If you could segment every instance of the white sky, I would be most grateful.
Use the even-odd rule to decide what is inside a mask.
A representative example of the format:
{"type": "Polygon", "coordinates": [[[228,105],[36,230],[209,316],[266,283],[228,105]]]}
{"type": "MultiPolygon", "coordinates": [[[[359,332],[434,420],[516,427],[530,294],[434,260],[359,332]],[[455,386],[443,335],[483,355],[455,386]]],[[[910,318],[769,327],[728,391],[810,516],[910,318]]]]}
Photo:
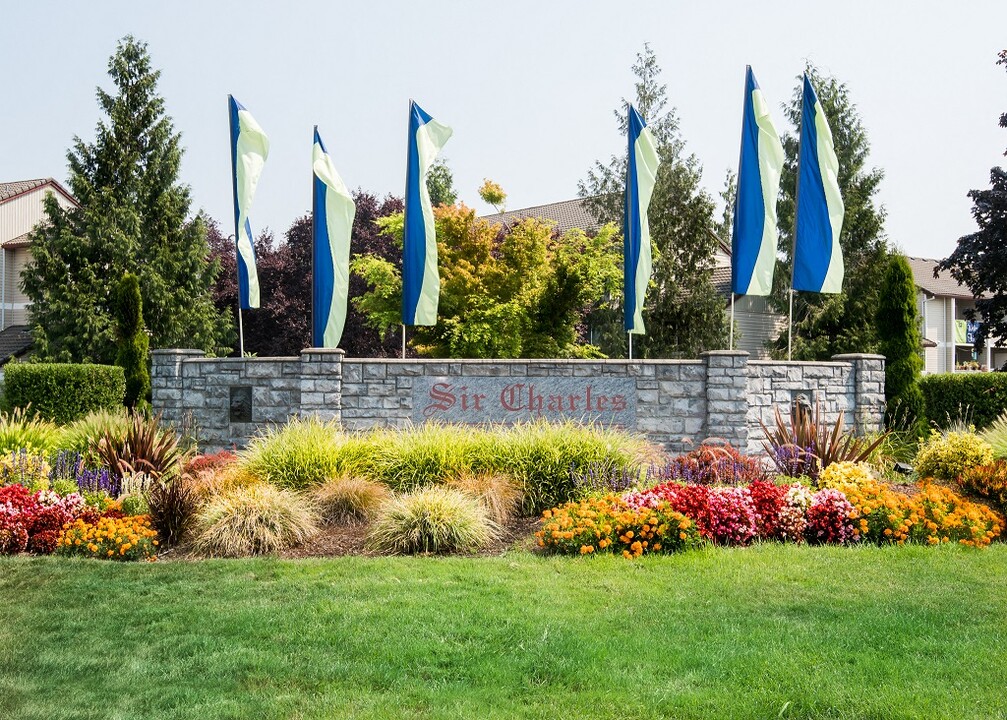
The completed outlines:
{"type": "Polygon", "coordinates": [[[155,67],[162,69],[161,91],[187,149],[182,171],[196,202],[228,229],[232,221],[226,95],[233,92],[269,134],[272,147],[252,213],[253,231],[268,227],[279,234],[310,206],[310,150],[312,126],[317,123],[345,183],[379,194],[403,192],[407,101],[411,97],[456,132],[445,149],[462,200],[488,213],[475,191],[485,176],[498,181],[508,193],[509,210],[572,198],[592,161],[624,150],[611,113],[621,98],[633,96],[632,63],[646,41],[655,49],[689,149],[703,162],[705,186],[716,196],[727,169],[737,165],[744,66],[751,64],[783,130],[780,104],[789,97],[806,58],[848,84],[872,140],[872,163],[887,173],[879,195],[889,214],[886,229],[891,240],[910,255],[944,257],[959,236],[974,230],[967,190],[988,185],[990,167],[1006,163],[1007,134],[996,123],[1007,107],[1007,71],[995,65],[997,52],[1007,46],[1007,2],[703,2],[530,1],[328,2],[62,2],[0,2],[0,180],[66,176],[65,154],[75,133],[89,140],[99,116],[94,87],[111,87],[105,68],[118,38],[130,32],[148,43],[155,67]]]}

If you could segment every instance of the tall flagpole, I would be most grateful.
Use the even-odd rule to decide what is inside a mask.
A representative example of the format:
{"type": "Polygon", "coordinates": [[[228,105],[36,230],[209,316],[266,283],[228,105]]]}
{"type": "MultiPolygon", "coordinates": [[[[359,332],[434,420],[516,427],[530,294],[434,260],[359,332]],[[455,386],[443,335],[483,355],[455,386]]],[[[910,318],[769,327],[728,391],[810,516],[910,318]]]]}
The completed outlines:
{"type": "Polygon", "coordinates": [[[797,165],[795,177],[795,196],[794,217],[791,260],[791,285],[789,293],[788,345],[788,361],[792,361],[793,308],[794,298],[794,279],[796,267],[796,248],[799,198],[802,150],[803,146],[803,119],[804,106],[803,101],[804,85],[803,80],[806,75],[806,71],[802,76],[801,122],[799,126],[799,141],[797,165]]]}
{"type": "Polygon", "coordinates": [[[627,333],[628,337],[628,359],[631,360],[633,359],[633,344],[632,339],[633,333],[629,332],[631,333],[627,333]]]}
{"type": "MultiPolygon", "coordinates": [[[[316,297],[315,293],[317,280],[316,275],[315,261],[316,251],[316,224],[315,226],[317,212],[315,186],[315,173],[312,166],[311,177],[311,192],[312,202],[311,225],[311,263],[312,279],[310,291],[311,293],[311,311],[309,320],[311,331],[310,347],[316,347],[315,326],[316,297]]],[[[313,128],[312,149],[317,135],[317,124],[313,128]]]]}
{"type": "Polygon", "coordinates": [[[734,324],[735,320],[735,294],[732,287],[731,298],[730,325],[729,340],[729,350],[733,351],[734,324]]]}
{"type": "Polygon", "coordinates": [[[243,338],[243,332],[242,313],[240,305],[240,298],[239,296],[238,311],[239,335],[239,357],[244,359],[243,338]]]}

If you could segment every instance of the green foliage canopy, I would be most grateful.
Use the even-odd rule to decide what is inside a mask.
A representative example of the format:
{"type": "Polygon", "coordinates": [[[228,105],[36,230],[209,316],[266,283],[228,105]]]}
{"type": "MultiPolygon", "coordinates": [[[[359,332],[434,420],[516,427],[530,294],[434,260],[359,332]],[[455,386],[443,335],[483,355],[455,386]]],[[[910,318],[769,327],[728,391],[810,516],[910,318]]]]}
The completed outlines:
{"type": "Polygon", "coordinates": [[[925,417],[923,396],[918,384],[919,376],[924,364],[921,355],[922,342],[916,298],[916,288],[910,267],[904,255],[896,253],[891,255],[883,280],[876,317],[876,324],[881,353],[886,357],[885,391],[887,404],[886,419],[888,426],[920,426],[925,417]]]}
{"type": "MultiPolygon", "coordinates": [[[[654,252],[653,275],[644,310],[644,320],[647,334],[634,341],[634,353],[642,357],[697,356],[701,351],[726,347],[728,329],[725,299],[718,294],[712,283],[713,259],[718,246],[713,199],[700,186],[702,168],[695,155],[687,154],[675,110],[668,107],[667,87],[658,80],[661,70],[649,45],[645,45],[632,69],[637,78],[635,104],[654,135],[661,163],[648,214],[654,252]]],[[[579,195],[597,221],[622,225],[626,167],[625,154],[611,157],[607,162],[598,161],[579,185],[579,195]]],[[[610,327],[600,330],[606,340],[601,349],[609,354],[623,354],[627,338],[622,329],[622,314],[599,312],[598,317],[606,316],[610,327]]],[[[614,113],[621,136],[626,137],[626,100],[614,113]]],[[[622,296],[621,286],[615,296],[622,296]]]]}
{"type": "MultiPolygon", "coordinates": [[[[884,174],[881,169],[867,167],[870,145],[867,132],[847,86],[809,65],[807,70],[829,123],[839,163],[838,183],[845,206],[845,216],[839,242],[843,253],[845,269],[843,292],[839,294],[796,293],[794,303],[793,360],[826,360],[839,353],[878,351],[879,343],[874,320],[881,286],[878,280],[883,274],[888,260],[888,249],[884,231],[885,209],[875,204],[875,196],[884,174]]],[[[779,248],[784,258],[778,263],[774,277],[774,301],[780,312],[787,312],[791,278],[796,182],[800,127],[803,78],[799,78],[790,103],[784,106],[784,114],[793,128],[781,137],[786,156],[781,181],[778,206],[779,248]]],[[[785,327],[775,344],[775,355],[785,357],[787,346],[787,331],[785,327]]]]}
{"type": "Polygon", "coordinates": [[[114,94],[98,88],[98,105],[106,118],[98,122],[93,143],[77,137],[68,153],[70,190],[81,206],[63,209],[51,194],[45,202],[46,220],[31,234],[31,259],[21,277],[22,288],[32,303],[29,320],[38,354],[45,359],[113,363],[116,355],[112,294],[114,280],[130,270],[137,273],[147,325],[154,347],[186,346],[216,352],[233,332],[229,319],[213,306],[210,291],[218,266],[209,262],[205,222],[201,216],[190,217],[190,189],[178,181],[182,150],[180,133],[176,132],[157,89],[160,72],[153,69],[146,45],[129,36],[120,41],[107,69],[115,87],[114,94]]]}
{"type": "MultiPolygon", "coordinates": [[[[414,327],[412,345],[420,354],[437,357],[571,357],[598,356],[597,348],[578,343],[578,326],[583,310],[617,287],[621,278],[614,226],[607,226],[593,237],[574,229],[557,238],[550,222],[528,218],[506,228],[476,217],[475,211],[463,205],[441,206],[435,209],[441,289],[437,325],[414,327]]],[[[355,258],[351,270],[366,280],[370,289],[353,301],[381,333],[397,327],[401,317],[401,271],[389,261],[373,254],[355,258]]],[[[392,235],[401,245],[404,215],[397,213],[378,221],[383,232],[392,235]]]]}

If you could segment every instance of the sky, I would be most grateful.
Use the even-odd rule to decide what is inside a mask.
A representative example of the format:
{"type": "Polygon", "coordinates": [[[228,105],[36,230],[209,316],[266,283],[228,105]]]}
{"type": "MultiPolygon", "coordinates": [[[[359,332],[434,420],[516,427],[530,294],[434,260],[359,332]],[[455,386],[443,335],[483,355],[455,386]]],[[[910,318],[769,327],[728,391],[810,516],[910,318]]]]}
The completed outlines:
{"type": "Polygon", "coordinates": [[[475,192],[485,177],[497,181],[508,194],[508,210],[571,199],[594,161],[625,151],[612,111],[634,92],[631,66],[646,42],[654,49],[689,152],[703,164],[703,185],[715,198],[738,160],[745,65],[751,63],[781,132],[786,128],[780,105],[790,97],[807,60],[847,84],[871,141],[870,164],[886,173],[879,194],[889,241],[911,256],[945,257],[960,237],[975,230],[968,190],[988,187],[990,167],[1006,164],[1007,132],[997,126],[1000,113],[1007,111],[1007,71],[994,63],[1007,44],[1007,1],[948,2],[680,2],[567,0],[310,2],[173,0],[169,3],[0,1],[0,181],[51,176],[66,181],[66,153],[75,135],[91,141],[99,116],[95,87],[111,88],[106,66],[119,38],[130,33],[148,44],[154,66],[162,71],[160,89],[185,148],[181,179],[192,187],[193,203],[233,232],[226,96],[230,93],[249,109],[270,137],[271,149],[251,214],[253,229],[281,233],[310,207],[311,130],[316,124],[346,185],[379,194],[403,194],[409,98],[455,131],[444,151],[462,202],[491,213],[475,192]]]}

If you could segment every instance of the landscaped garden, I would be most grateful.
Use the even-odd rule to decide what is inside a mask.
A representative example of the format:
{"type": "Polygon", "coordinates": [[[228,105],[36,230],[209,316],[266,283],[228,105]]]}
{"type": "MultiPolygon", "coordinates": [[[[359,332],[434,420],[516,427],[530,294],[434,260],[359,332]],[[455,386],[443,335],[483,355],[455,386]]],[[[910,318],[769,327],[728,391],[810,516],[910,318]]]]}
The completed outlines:
{"type": "Polygon", "coordinates": [[[354,434],[311,418],[271,428],[241,451],[201,454],[185,434],[143,414],[101,408],[60,423],[21,409],[0,415],[0,552],[13,557],[0,560],[0,716],[21,718],[188,717],[625,717],[1005,717],[1002,689],[1007,548],[1001,543],[1007,499],[1007,417],[977,433],[964,422],[950,423],[918,441],[911,430],[862,437],[799,407],[764,429],[764,453],[748,456],[716,440],[675,456],[621,430],[541,423],[487,428],[434,425],[354,434]]]}

